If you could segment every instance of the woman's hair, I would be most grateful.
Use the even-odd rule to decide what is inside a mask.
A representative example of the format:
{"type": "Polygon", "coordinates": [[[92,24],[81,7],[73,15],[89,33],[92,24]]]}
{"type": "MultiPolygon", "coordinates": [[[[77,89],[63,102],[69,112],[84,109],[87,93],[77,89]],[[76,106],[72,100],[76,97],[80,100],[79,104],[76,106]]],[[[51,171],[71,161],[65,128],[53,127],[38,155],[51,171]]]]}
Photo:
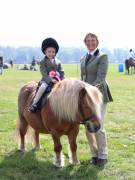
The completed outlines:
{"type": "Polygon", "coordinates": [[[88,36],[90,36],[94,38],[96,38],[96,39],[99,44],[98,38],[95,34],[91,33],[87,33],[84,39],[84,43],[86,43],[86,38],[87,40],[88,36]]]}

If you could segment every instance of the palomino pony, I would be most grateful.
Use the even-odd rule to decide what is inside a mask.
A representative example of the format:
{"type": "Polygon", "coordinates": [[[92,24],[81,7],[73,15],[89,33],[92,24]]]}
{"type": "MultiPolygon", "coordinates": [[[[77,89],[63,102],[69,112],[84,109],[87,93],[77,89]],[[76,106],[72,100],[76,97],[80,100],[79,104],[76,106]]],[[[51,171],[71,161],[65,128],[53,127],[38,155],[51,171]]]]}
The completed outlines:
{"type": "Polygon", "coordinates": [[[83,82],[79,80],[73,80],[65,79],[55,84],[48,98],[47,103],[43,106],[42,110],[36,113],[32,113],[28,111],[28,107],[29,107],[35,94],[37,86],[37,82],[30,82],[21,88],[18,99],[18,107],[19,119],[17,125],[17,129],[19,134],[20,140],[20,150],[24,152],[25,150],[25,137],[28,127],[31,126],[34,130],[35,149],[38,149],[40,147],[39,142],[39,133],[51,134],[54,144],[55,158],[54,165],[58,167],[62,167],[63,166],[61,153],[62,147],[60,140],[61,135],[67,135],[69,141],[71,153],[70,162],[73,164],[77,164],[79,163],[76,152],[77,148],[76,140],[79,129],[79,125],[82,123],[86,124],[86,126],[90,132],[97,132],[100,128],[101,109],[102,101],[102,96],[99,90],[95,87],[83,82]]]}
{"type": "Polygon", "coordinates": [[[130,72],[130,66],[131,68],[131,74],[133,74],[134,73],[135,75],[135,60],[132,58],[127,59],[125,61],[125,66],[126,72],[129,76],[130,72]],[[133,69],[134,67],[134,71],[133,73],[133,69]]]}

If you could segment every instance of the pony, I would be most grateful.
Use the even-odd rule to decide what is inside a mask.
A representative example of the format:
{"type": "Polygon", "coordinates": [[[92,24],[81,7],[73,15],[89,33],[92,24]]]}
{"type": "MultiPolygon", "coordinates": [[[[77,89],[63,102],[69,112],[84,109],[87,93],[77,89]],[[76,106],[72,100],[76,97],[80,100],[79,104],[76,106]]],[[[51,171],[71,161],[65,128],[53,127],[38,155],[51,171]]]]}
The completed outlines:
{"type": "Polygon", "coordinates": [[[54,86],[50,94],[49,94],[47,102],[43,106],[41,110],[35,113],[28,112],[28,108],[31,104],[37,88],[37,83],[33,81],[28,83],[22,87],[19,93],[18,100],[18,113],[19,117],[17,123],[17,129],[19,140],[20,138],[19,150],[23,152],[25,151],[25,136],[27,132],[29,125],[34,131],[34,140],[35,144],[34,149],[40,149],[39,138],[39,133],[51,134],[54,143],[54,147],[55,157],[53,164],[57,167],[63,167],[64,163],[62,160],[62,146],[59,138],[63,135],[67,135],[71,153],[70,159],[70,163],[75,164],[79,164],[79,159],[78,161],[76,150],[77,152],[77,146],[76,139],[79,132],[79,125],[84,123],[89,132],[97,132],[100,128],[102,97],[101,93],[97,88],[86,83],[80,80],[64,79],[64,80],[57,82],[54,86]]]}
{"type": "Polygon", "coordinates": [[[132,58],[127,59],[125,60],[125,64],[126,74],[130,75],[128,74],[130,74],[130,69],[131,69],[131,74],[133,74],[134,73],[135,75],[135,60],[132,58]],[[133,73],[133,69],[134,67],[134,71],[133,73]],[[131,68],[130,68],[130,67],[131,67],[131,68]]]}

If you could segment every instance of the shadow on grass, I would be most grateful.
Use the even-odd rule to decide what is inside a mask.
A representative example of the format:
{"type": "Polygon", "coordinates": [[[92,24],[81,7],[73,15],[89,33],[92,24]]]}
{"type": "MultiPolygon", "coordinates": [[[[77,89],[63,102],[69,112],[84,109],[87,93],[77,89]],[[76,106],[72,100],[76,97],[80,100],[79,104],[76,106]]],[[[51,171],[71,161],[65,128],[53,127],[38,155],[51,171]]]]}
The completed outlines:
{"type": "Polygon", "coordinates": [[[98,172],[101,170],[94,167],[90,165],[88,161],[83,162],[82,161],[80,165],[75,166],[71,165],[67,165],[63,168],[57,168],[53,166],[51,160],[46,159],[43,157],[41,157],[37,159],[36,154],[37,153],[33,151],[25,152],[27,153],[23,153],[16,151],[14,151],[4,158],[0,165],[0,179],[3,180],[52,180],[52,179],[59,180],[64,180],[69,179],[73,180],[80,179],[86,180],[85,179],[97,180],[98,178],[98,172]]]}

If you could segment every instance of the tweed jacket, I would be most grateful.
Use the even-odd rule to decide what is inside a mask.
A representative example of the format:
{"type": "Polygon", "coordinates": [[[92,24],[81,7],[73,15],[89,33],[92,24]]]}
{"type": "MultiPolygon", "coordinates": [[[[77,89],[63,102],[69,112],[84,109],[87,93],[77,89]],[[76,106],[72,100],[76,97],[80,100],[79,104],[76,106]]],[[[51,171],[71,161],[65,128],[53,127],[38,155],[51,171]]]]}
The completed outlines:
{"type": "Polygon", "coordinates": [[[41,81],[45,81],[48,85],[51,81],[52,83],[52,79],[49,75],[49,72],[53,70],[56,71],[58,71],[61,77],[62,80],[64,77],[64,71],[61,66],[61,62],[56,58],[55,57],[55,61],[53,64],[46,56],[42,59],[44,60],[41,60],[40,65],[40,70],[42,77],[41,81]]]}
{"type": "Polygon", "coordinates": [[[103,95],[103,99],[105,103],[106,102],[113,101],[109,87],[106,81],[106,77],[108,68],[108,58],[106,54],[103,54],[99,52],[99,50],[98,49],[96,56],[94,52],[94,54],[88,62],[86,65],[86,61],[88,54],[85,55],[81,60],[81,80],[82,80],[94,86],[99,85],[99,89],[100,89],[103,95]]]}

